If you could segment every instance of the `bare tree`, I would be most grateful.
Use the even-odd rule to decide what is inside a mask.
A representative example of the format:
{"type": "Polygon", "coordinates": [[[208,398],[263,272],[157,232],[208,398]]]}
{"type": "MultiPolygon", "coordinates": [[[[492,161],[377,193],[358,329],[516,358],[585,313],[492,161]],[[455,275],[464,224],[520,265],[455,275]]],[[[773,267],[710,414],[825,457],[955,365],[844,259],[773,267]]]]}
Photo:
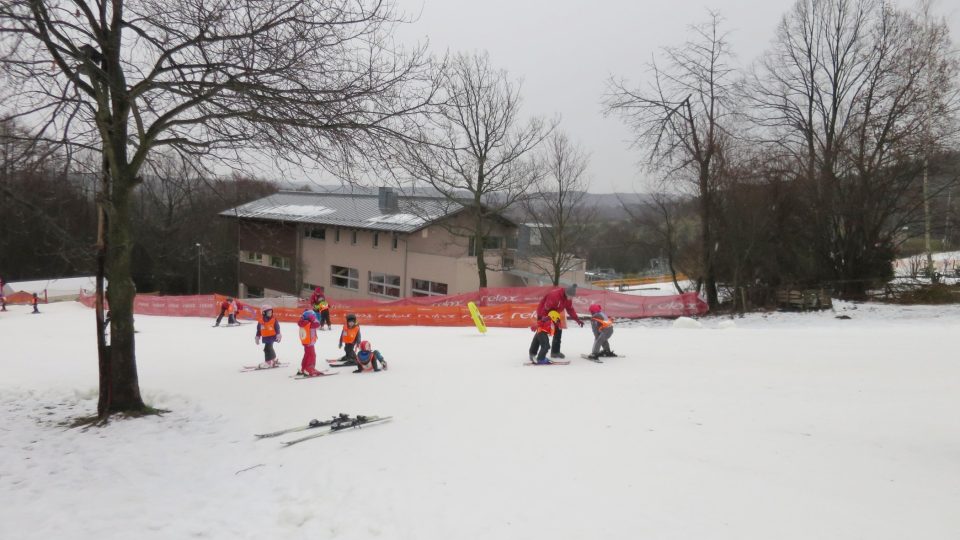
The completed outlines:
{"type": "Polygon", "coordinates": [[[480,287],[487,287],[487,264],[483,253],[489,246],[487,240],[505,210],[524,198],[541,173],[534,159],[534,151],[552,130],[554,124],[537,117],[524,121],[521,117],[520,85],[509,78],[507,72],[491,67],[487,53],[473,55],[461,54],[453,58],[442,77],[444,97],[421,140],[428,143],[407,145],[402,152],[401,163],[405,178],[416,183],[422,182],[452,204],[464,205],[468,217],[466,221],[448,221],[444,226],[455,236],[472,239],[480,287]]]}
{"type": "Polygon", "coordinates": [[[102,152],[101,229],[98,257],[109,279],[112,344],[108,352],[101,334],[102,305],[97,306],[101,375],[98,415],[103,419],[112,411],[143,411],[136,370],[132,309],[135,291],[131,275],[131,213],[134,191],[142,182],[141,170],[153,152],[162,148],[235,167],[244,165],[244,150],[300,162],[307,159],[336,171],[357,161],[384,139],[403,133],[398,124],[432,98],[432,80],[422,75],[426,63],[421,49],[405,54],[390,41],[391,30],[399,20],[390,3],[376,0],[301,0],[196,2],[189,0],[8,0],[0,4],[0,61],[5,89],[4,114],[32,122],[33,136],[85,146],[102,152]]]}
{"type": "Polygon", "coordinates": [[[589,158],[561,132],[555,131],[547,141],[544,162],[546,169],[544,177],[533,189],[533,194],[523,202],[525,214],[533,221],[531,233],[539,238],[539,245],[530,247],[528,263],[551,277],[553,284],[558,285],[562,275],[576,267],[579,263],[576,253],[581,250],[589,232],[587,226],[594,212],[585,205],[586,183],[585,175],[589,158]]]}
{"type": "Polygon", "coordinates": [[[953,108],[941,90],[955,88],[957,69],[944,23],[927,22],[878,0],[799,0],[780,24],[773,49],[762,60],[748,92],[754,118],[768,140],[793,157],[796,181],[804,184],[805,208],[810,222],[808,243],[814,247],[823,269],[820,278],[837,280],[841,291],[860,294],[873,278],[888,277],[897,232],[917,214],[928,194],[921,194],[918,183],[926,130],[930,127],[929,118],[950,118],[953,108]]]}
{"type": "Polygon", "coordinates": [[[714,195],[718,185],[714,161],[721,150],[729,119],[735,107],[734,70],[729,64],[731,56],[725,34],[721,29],[721,17],[716,13],[711,13],[707,23],[691,27],[693,38],[681,46],[664,48],[662,54],[666,65],[662,67],[656,61],[650,62],[651,79],[645,87],[633,88],[623,80],[610,80],[604,102],[606,113],[619,115],[635,133],[634,145],[647,152],[647,163],[678,188],[690,190],[699,202],[701,274],[700,280],[704,285],[709,306],[714,309],[718,303],[714,258],[718,243],[712,230],[715,210],[714,195]]]}

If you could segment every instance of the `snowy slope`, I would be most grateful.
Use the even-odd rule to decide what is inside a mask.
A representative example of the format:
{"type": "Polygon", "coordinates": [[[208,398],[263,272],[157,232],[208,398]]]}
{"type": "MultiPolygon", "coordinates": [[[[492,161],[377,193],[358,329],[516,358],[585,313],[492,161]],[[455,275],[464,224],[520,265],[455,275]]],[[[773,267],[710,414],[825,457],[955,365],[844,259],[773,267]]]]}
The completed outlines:
{"type": "MultiPolygon", "coordinates": [[[[52,304],[38,317],[22,306],[0,316],[0,539],[173,538],[418,539],[812,539],[954,539],[960,537],[960,362],[957,355],[958,307],[916,308],[839,304],[850,320],[836,320],[833,313],[754,315],[739,319],[704,318],[700,329],[679,328],[671,321],[619,325],[611,344],[630,357],[599,365],[577,359],[567,367],[522,366],[531,332],[496,328],[483,337],[466,328],[364,327],[364,336],[385,354],[392,368],[386,373],[355,375],[346,370],[326,380],[290,380],[293,369],[238,374],[238,366],[260,360],[251,326],[211,329],[209,319],[136,317],[141,387],[150,404],[173,411],[161,417],[113,422],[106,428],[66,429],[56,422],[94,411],[96,379],[92,311],[73,303],[52,304]],[[279,439],[255,441],[253,435],[340,413],[394,415],[393,422],[279,449],[279,439]]],[[[592,340],[586,328],[566,331],[563,348],[570,358],[587,351],[592,340]]],[[[301,349],[289,324],[279,356],[298,364],[301,349]]],[[[320,359],[336,356],[336,332],[321,333],[320,359]]]]}

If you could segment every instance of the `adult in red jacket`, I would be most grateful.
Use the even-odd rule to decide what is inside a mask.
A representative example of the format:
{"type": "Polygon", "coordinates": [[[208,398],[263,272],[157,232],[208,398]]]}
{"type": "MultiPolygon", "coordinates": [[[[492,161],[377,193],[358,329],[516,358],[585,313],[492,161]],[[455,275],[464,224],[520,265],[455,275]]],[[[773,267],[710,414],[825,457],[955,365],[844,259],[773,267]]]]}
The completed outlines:
{"type": "MultiPolygon", "coordinates": [[[[538,320],[542,320],[551,311],[561,312],[566,311],[570,319],[574,320],[580,327],[584,326],[573,307],[572,300],[569,298],[576,296],[576,289],[577,285],[573,284],[565,289],[560,287],[554,289],[547,293],[540,302],[537,309],[536,316],[538,320]]],[[[566,358],[560,350],[562,332],[559,321],[555,323],[555,331],[553,335],[550,354],[551,358],[566,358]]]]}

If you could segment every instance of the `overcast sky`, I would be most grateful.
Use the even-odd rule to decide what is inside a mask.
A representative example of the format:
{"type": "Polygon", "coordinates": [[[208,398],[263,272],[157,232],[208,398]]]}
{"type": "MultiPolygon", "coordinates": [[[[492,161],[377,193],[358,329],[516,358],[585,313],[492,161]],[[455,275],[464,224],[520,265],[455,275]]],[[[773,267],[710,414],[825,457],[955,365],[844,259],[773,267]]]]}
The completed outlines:
{"type": "MultiPolygon", "coordinates": [[[[708,9],[718,10],[725,19],[732,47],[739,64],[748,64],[769,46],[778,22],[794,1],[680,0],[665,1],[641,0],[539,1],[529,0],[395,0],[401,9],[420,18],[402,29],[402,40],[429,40],[432,51],[488,51],[494,65],[505,69],[523,81],[524,110],[527,114],[560,115],[563,129],[590,153],[591,193],[645,191],[637,166],[641,156],[628,148],[629,133],[617,117],[603,118],[600,102],[610,75],[627,77],[634,84],[645,76],[644,65],[661,46],[681,44],[686,38],[688,26],[706,21],[708,9]]],[[[940,0],[934,10],[948,18],[955,46],[960,40],[960,2],[940,0]]]]}

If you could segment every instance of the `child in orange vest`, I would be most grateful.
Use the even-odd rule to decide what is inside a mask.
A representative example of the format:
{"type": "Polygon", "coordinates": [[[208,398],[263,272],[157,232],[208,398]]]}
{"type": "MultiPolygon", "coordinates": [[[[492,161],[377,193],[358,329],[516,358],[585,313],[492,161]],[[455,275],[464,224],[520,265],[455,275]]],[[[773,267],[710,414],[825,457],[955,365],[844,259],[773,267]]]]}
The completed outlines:
{"type": "Polygon", "coordinates": [[[587,356],[588,359],[597,360],[601,357],[616,357],[617,355],[610,349],[609,340],[613,333],[613,321],[602,310],[600,304],[592,304],[589,308],[591,316],[591,325],[595,339],[591,354],[587,356]]]}
{"type": "Polygon", "coordinates": [[[355,348],[361,341],[360,327],[354,314],[348,314],[346,318],[346,322],[343,327],[339,341],[338,348],[343,348],[345,353],[341,360],[347,362],[347,365],[358,365],[355,348]]]}
{"type": "Polygon", "coordinates": [[[273,348],[273,344],[281,342],[281,335],[278,321],[273,315],[273,308],[269,305],[263,305],[261,309],[261,314],[258,318],[257,330],[255,338],[255,342],[259,345],[262,339],[264,346],[264,362],[259,365],[260,369],[278,367],[279,363],[277,356],[273,348]]]}
{"type": "Polygon", "coordinates": [[[297,375],[306,376],[318,376],[323,374],[315,369],[316,361],[315,344],[317,341],[317,328],[321,326],[317,319],[315,312],[311,310],[306,310],[298,322],[300,338],[302,344],[304,348],[304,353],[300,369],[297,375]]]}
{"type": "Polygon", "coordinates": [[[560,318],[560,314],[554,310],[550,310],[547,315],[537,320],[535,324],[531,326],[531,330],[535,332],[535,334],[529,350],[529,356],[530,362],[540,364],[548,364],[552,362],[546,358],[551,346],[550,337],[554,335],[554,329],[560,318]]]}

